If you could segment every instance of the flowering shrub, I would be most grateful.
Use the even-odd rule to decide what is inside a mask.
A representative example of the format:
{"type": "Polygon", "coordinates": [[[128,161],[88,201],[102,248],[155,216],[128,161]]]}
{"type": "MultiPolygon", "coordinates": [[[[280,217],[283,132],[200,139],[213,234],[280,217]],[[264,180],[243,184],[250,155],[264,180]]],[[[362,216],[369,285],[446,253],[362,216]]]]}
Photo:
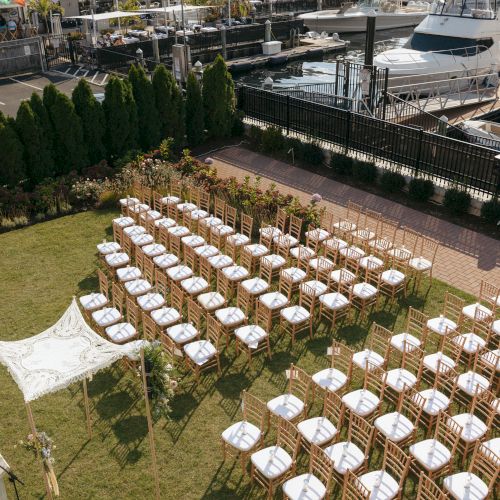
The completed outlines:
{"type": "Polygon", "coordinates": [[[99,180],[92,180],[87,178],[77,181],[72,185],[70,193],[71,196],[78,204],[84,208],[91,208],[96,206],[106,186],[105,187],[106,180],[103,181],[99,180]]]}

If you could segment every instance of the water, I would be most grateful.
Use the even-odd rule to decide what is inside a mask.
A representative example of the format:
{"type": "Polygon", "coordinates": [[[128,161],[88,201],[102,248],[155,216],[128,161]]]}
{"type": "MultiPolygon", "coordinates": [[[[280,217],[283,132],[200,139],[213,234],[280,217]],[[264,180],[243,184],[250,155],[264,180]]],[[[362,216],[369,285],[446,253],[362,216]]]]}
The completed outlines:
{"type": "MultiPolygon", "coordinates": [[[[335,61],[340,55],[326,55],[323,61],[318,60],[312,61],[295,61],[283,66],[268,68],[259,68],[250,72],[235,76],[235,81],[255,86],[260,86],[267,76],[272,78],[276,85],[291,86],[298,84],[304,84],[334,82],[335,78],[335,61]]],[[[385,45],[385,50],[402,45],[405,39],[412,34],[413,28],[408,27],[389,30],[376,31],[376,42],[387,41],[385,45]]],[[[365,33],[355,33],[351,34],[345,34],[340,37],[351,42],[347,50],[347,54],[359,55],[363,53],[365,42],[365,33]]]]}

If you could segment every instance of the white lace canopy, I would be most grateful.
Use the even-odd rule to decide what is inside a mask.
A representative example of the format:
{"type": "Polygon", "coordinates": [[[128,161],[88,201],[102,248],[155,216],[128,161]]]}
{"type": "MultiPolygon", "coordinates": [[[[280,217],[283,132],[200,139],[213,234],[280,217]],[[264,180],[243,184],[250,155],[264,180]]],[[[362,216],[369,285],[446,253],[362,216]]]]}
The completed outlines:
{"type": "Polygon", "coordinates": [[[142,341],[136,341],[120,346],[107,341],[92,330],[85,321],[74,298],[71,304],[56,324],[36,336],[17,341],[0,341],[0,362],[6,366],[22,392],[27,403],[42,396],[67,387],[73,383],[88,377],[125,356],[137,360],[142,341]]]}

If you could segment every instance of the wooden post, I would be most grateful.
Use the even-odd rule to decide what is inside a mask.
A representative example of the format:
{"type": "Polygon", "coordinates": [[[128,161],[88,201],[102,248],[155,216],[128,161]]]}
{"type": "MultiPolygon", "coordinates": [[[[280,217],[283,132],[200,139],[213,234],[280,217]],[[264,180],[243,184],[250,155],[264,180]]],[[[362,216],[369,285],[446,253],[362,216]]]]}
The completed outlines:
{"type": "MultiPolygon", "coordinates": [[[[30,426],[34,439],[36,439],[36,435],[37,433],[33,416],[29,403],[27,401],[26,406],[28,417],[28,419],[30,426]]],[[[40,462],[42,467],[42,470],[45,486],[48,500],[52,500],[53,497],[51,489],[49,483],[48,479],[43,462],[40,462]]]]}
{"type": "Polygon", "coordinates": [[[160,492],[158,472],[156,458],[156,454],[152,421],[148,396],[147,389],[144,355],[144,350],[141,348],[140,352],[142,377],[147,419],[149,439],[152,456],[152,463],[153,473],[155,484],[155,496],[157,500],[161,499],[160,498],[160,492]]]}
{"type": "Polygon", "coordinates": [[[89,402],[87,384],[87,380],[85,377],[83,380],[83,388],[84,398],[85,410],[86,414],[87,428],[89,439],[92,439],[92,425],[90,413],[89,402]]]}

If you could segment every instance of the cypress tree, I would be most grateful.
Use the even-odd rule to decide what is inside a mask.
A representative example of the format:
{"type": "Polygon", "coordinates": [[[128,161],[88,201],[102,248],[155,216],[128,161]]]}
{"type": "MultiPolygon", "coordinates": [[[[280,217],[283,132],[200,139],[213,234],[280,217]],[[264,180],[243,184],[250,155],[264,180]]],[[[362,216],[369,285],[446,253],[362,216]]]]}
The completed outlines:
{"type": "Polygon", "coordinates": [[[159,65],[155,68],[152,81],[154,90],[156,106],[158,112],[159,118],[161,138],[165,138],[172,137],[177,146],[182,146],[184,141],[184,103],[182,94],[172,73],[166,69],[164,65],[159,65]]]}
{"type": "Polygon", "coordinates": [[[7,123],[7,119],[1,110],[0,111],[0,126],[3,125],[5,125],[7,123]]]}
{"type": "Polygon", "coordinates": [[[203,78],[203,100],[205,112],[205,124],[210,137],[218,138],[230,136],[234,120],[235,104],[234,83],[222,56],[219,54],[212,65],[205,70],[203,78]]]}
{"type": "Polygon", "coordinates": [[[49,114],[54,127],[54,137],[56,168],[56,175],[69,173],[73,169],[78,171],[88,165],[87,147],[84,141],[81,121],[75,110],[73,103],[66,95],[58,92],[54,103],[50,109],[49,114]]]}
{"type": "Polygon", "coordinates": [[[55,103],[57,97],[60,92],[59,91],[55,86],[55,85],[51,83],[47,85],[46,85],[43,90],[43,103],[48,112],[55,103]]]}
{"type": "Polygon", "coordinates": [[[51,152],[48,144],[44,142],[44,135],[37,118],[28,101],[23,101],[18,110],[16,120],[16,128],[20,139],[24,147],[24,157],[26,169],[26,174],[32,185],[35,185],[44,179],[52,175],[53,161],[51,152]]]}
{"type": "Polygon", "coordinates": [[[146,151],[159,144],[160,140],[159,118],[155,103],[155,95],[152,83],[148,78],[142,66],[131,65],[129,72],[129,80],[132,86],[133,94],[137,109],[138,120],[140,124],[138,137],[141,148],[146,151]]]}
{"type": "Polygon", "coordinates": [[[51,157],[53,157],[53,129],[52,124],[50,120],[48,112],[41,98],[37,93],[33,92],[30,99],[30,105],[37,119],[41,132],[43,135],[44,142],[51,153],[51,157]]]}
{"type": "Polygon", "coordinates": [[[187,79],[186,91],[187,93],[185,106],[186,118],[186,135],[189,146],[194,147],[198,145],[203,141],[204,131],[204,111],[203,102],[200,84],[193,72],[190,72],[187,79]]]}
{"type": "Polygon", "coordinates": [[[84,140],[88,147],[88,153],[90,164],[94,165],[106,157],[106,151],[104,146],[105,122],[104,113],[100,104],[96,99],[93,94],[89,84],[85,79],[80,79],[72,94],[72,100],[77,114],[81,120],[84,140]]]}
{"type": "Polygon", "coordinates": [[[136,148],[137,128],[137,112],[131,89],[130,84],[116,77],[111,77],[105,89],[105,96],[103,107],[106,123],[105,143],[108,154],[116,158],[122,155],[128,150],[136,148]]]}
{"type": "Polygon", "coordinates": [[[2,150],[2,159],[0,162],[0,185],[4,185],[13,186],[25,178],[25,169],[23,145],[17,134],[16,130],[15,121],[11,118],[5,118],[2,113],[0,120],[0,142],[2,150]]]}

